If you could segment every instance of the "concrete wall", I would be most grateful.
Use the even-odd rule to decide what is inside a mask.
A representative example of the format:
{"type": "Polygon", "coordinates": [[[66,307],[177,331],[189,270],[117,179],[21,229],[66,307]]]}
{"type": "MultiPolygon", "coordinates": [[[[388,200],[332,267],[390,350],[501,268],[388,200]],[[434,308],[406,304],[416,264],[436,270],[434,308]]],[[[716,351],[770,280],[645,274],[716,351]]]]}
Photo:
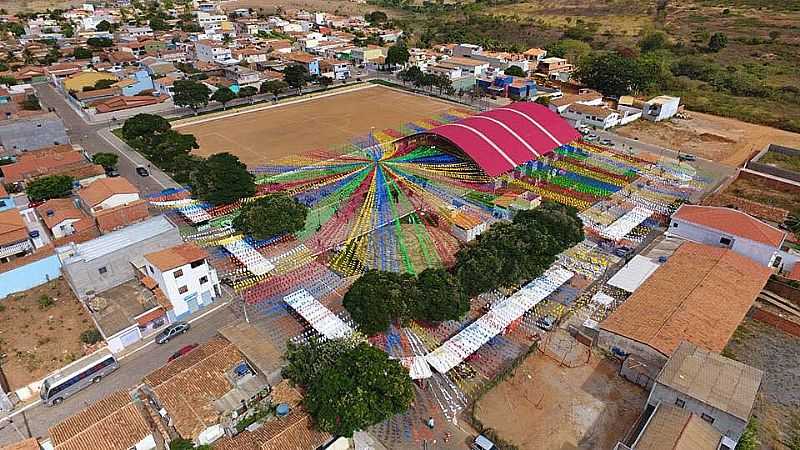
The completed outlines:
{"type": "Polygon", "coordinates": [[[145,241],[118,250],[90,261],[84,261],[80,260],[64,266],[62,272],[78,298],[84,300],[94,294],[98,294],[117,286],[135,277],[135,270],[130,261],[140,259],[147,253],[153,252],[180,244],[182,240],[177,229],[173,228],[168,231],[145,241]],[[100,268],[105,268],[104,273],[100,273],[100,268]]]}
{"type": "Polygon", "coordinates": [[[657,382],[655,383],[648,399],[648,404],[655,405],[661,402],[670,405],[676,405],[676,400],[680,399],[685,402],[684,409],[693,413],[699,416],[706,414],[714,418],[713,427],[722,434],[738,441],[746,425],[746,421],[740,419],[677,391],[667,386],[662,385],[657,382]]]}
{"type": "Polygon", "coordinates": [[[732,239],[733,243],[730,248],[737,253],[747,257],[751,259],[765,267],[769,266],[773,256],[780,249],[758,242],[752,241],[748,239],[727,234],[690,223],[674,217],[670,222],[669,233],[679,236],[692,241],[714,246],[722,246],[719,239],[724,238],[732,239]]]}
{"type": "Polygon", "coordinates": [[[766,153],[771,152],[778,153],[790,156],[800,157],[800,150],[774,144],[770,144],[766,150],[761,152],[757,157],[747,163],[746,167],[752,170],[765,173],[798,182],[800,182],[800,173],[782,168],[766,164],[760,162],[760,160],[766,153]]]}
{"type": "Polygon", "coordinates": [[[12,293],[21,292],[43,284],[60,276],[61,263],[56,255],[50,256],[0,274],[0,299],[4,298],[12,293]]]}
{"type": "Polygon", "coordinates": [[[666,362],[667,357],[651,347],[647,345],[608,331],[601,328],[598,336],[596,345],[601,348],[609,352],[617,353],[621,352],[630,355],[643,362],[655,372],[660,371],[666,362]]]}
{"type": "Polygon", "coordinates": [[[129,193],[127,194],[116,194],[111,196],[99,204],[92,208],[92,212],[95,213],[101,210],[104,210],[119,206],[128,204],[140,199],[138,193],[129,193]]]}

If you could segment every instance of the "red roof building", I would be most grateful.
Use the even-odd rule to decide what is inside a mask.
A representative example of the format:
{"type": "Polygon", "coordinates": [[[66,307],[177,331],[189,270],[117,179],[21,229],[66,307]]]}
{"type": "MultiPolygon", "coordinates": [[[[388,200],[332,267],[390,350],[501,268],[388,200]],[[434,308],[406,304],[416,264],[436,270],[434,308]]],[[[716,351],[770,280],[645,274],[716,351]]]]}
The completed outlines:
{"type": "Polygon", "coordinates": [[[579,138],[579,133],[558,115],[544,106],[530,102],[518,102],[505,107],[501,107],[448,124],[431,129],[423,134],[436,136],[445,139],[463,151],[471,158],[490,176],[496,176],[509,171],[522,164],[553,152],[556,148],[579,138]]]}

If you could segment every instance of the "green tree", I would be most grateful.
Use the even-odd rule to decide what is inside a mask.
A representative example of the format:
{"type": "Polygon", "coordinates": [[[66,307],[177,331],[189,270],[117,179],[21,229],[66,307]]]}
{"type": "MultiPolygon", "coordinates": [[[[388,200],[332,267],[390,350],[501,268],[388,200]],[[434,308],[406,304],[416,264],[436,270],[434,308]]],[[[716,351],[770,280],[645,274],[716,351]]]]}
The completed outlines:
{"type": "Polygon", "coordinates": [[[171,27],[163,18],[159,17],[152,17],[149,21],[149,25],[153,31],[166,31],[171,29],[171,27]]]}
{"type": "Polygon", "coordinates": [[[402,322],[410,318],[410,311],[408,311],[406,299],[416,297],[411,294],[416,288],[413,276],[406,274],[369,270],[353,283],[343,298],[343,305],[357,324],[360,331],[368,335],[372,335],[387,330],[392,322],[398,320],[402,322]]]}
{"type": "Polygon", "coordinates": [[[102,336],[100,332],[96,328],[92,328],[81,333],[80,338],[81,342],[88,345],[92,345],[102,341],[102,336]]]}
{"type": "Polygon", "coordinates": [[[403,83],[409,82],[418,85],[420,81],[425,75],[418,66],[413,66],[399,72],[398,76],[403,83]]]}
{"type": "Polygon", "coordinates": [[[92,162],[96,164],[100,165],[107,169],[116,167],[119,158],[117,154],[105,152],[101,152],[93,155],[92,158],[92,162]]]}
{"type": "Polygon", "coordinates": [[[0,76],[0,85],[5,85],[10,86],[15,85],[19,82],[12,76],[0,76]]]}
{"type": "Polygon", "coordinates": [[[295,199],[285,194],[276,194],[264,196],[243,205],[238,216],[233,221],[232,226],[239,232],[260,240],[276,236],[281,234],[294,233],[304,228],[309,207],[300,203],[295,199]]]}
{"type": "Polygon", "coordinates": [[[95,28],[96,31],[103,32],[108,32],[112,30],[113,29],[113,25],[109,22],[105,20],[103,20],[97,24],[95,28]]]}
{"type": "Polygon", "coordinates": [[[242,98],[246,98],[252,101],[252,97],[258,94],[258,89],[256,87],[252,86],[243,86],[245,87],[241,87],[238,93],[238,97],[242,98]]]}
{"type": "Polygon", "coordinates": [[[757,450],[762,446],[758,439],[758,432],[759,424],[756,418],[751,418],[748,423],[734,450],[757,450]]]}
{"type": "Polygon", "coordinates": [[[137,149],[147,156],[149,160],[166,170],[172,172],[175,168],[176,160],[190,154],[191,150],[199,148],[199,146],[194,135],[180,133],[174,130],[169,130],[154,138],[149,146],[137,149]]]}
{"type": "Polygon", "coordinates": [[[302,91],[302,89],[308,81],[308,72],[305,66],[298,64],[294,64],[284,68],[284,80],[290,88],[297,89],[299,95],[302,91]]]}
{"type": "Polygon", "coordinates": [[[638,43],[639,48],[643,52],[649,52],[662,49],[669,47],[669,40],[666,34],[661,31],[653,31],[644,35],[638,43]]]}
{"type": "Polygon", "coordinates": [[[418,320],[439,322],[447,320],[453,320],[461,318],[470,310],[470,299],[463,294],[456,278],[445,270],[428,268],[422,271],[418,276],[416,286],[416,297],[413,307],[414,318],[418,320]]]}
{"type": "Polygon", "coordinates": [[[584,84],[605,94],[617,96],[643,92],[664,84],[670,75],[669,68],[669,61],[662,55],[657,52],[652,52],[637,58],[626,57],[616,52],[597,52],[585,58],[579,63],[576,75],[584,84]]]}
{"type": "Polygon", "coordinates": [[[76,47],[73,51],[73,57],[76,59],[91,59],[93,55],[92,51],[84,47],[76,47]]]}
{"type": "Polygon", "coordinates": [[[270,80],[262,83],[259,90],[260,93],[271,93],[275,97],[284,92],[288,89],[289,85],[285,81],[281,80],[270,80]]]}
{"type": "Polygon", "coordinates": [[[211,156],[198,165],[197,169],[192,173],[192,189],[194,194],[201,199],[216,205],[230,203],[243,198],[253,196],[256,190],[253,176],[247,170],[246,166],[235,156],[229,153],[218,153],[211,156]]]}
{"type": "Polygon", "coordinates": [[[374,11],[365,15],[365,19],[372,24],[382,24],[388,21],[388,17],[386,13],[382,11],[374,11]]]}
{"type": "Polygon", "coordinates": [[[591,46],[587,43],[579,40],[569,39],[563,39],[547,47],[548,56],[551,56],[564,58],[574,64],[578,64],[581,60],[590,54],[592,50],[591,46]]]}
{"type": "Polygon", "coordinates": [[[122,128],[122,135],[126,141],[141,139],[145,140],[147,144],[152,143],[154,136],[164,133],[172,128],[169,121],[160,116],[152,114],[139,113],[126,120],[122,128]]]}
{"type": "Polygon", "coordinates": [[[169,445],[169,450],[194,450],[195,447],[193,441],[187,439],[179,438],[171,441],[169,445]]]}
{"type": "Polygon", "coordinates": [[[789,213],[786,218],[784,222],[788,230],[792,232],[796,236],[800,236],[800,206],[798,208],[789,213]]]}
{"type": "Polygon", "coordinates": [[[728,36],[721,32],[717,32],[710,36],[708,46],[708,50],[715,53],[718,52],[727,46],[728,40],[728,36]]]}
{"type": "Polygon", "coordinates": [[[220,87],[211,95],[211,100],[216,101],[222,104],[225,110],[227,103],[237,98],[236,94],[227,87],[220,87]]]}
{"type": "Polygon", "coordinates": [[[34,95],[27,95],[25,99],[22,104],[23,110],[33,111],[37,111],[42,109],[39,99],[34,95]]]}
{"type": "Polygon", "coordinates": [[[26,193],[31,201],[37,201],[46,200],[54,198],[60,198],[69,196],[72,191],[73,185],[73,178],[69,176],[59,175],[51,175],[38,178],[26,184],[26,193]]]}
{"type": "Polygon", "coordinates": [[[283,373],[290,377],[298,373],[298,378],[291,378],[295,383],[302,384],[306,389],[304,405],[314,419],[315,425],[322,430],[338,436],[351,437],[355,431],[368,428],[408,409],[414,397],[414,388],[407,371],[397,360],[390,359],[385,352],[364,342],[354,343],[350,341],[338,340],[326,343],[314,340],[302,345],[289,345],[286,355],[288,364],[283,373]],[[315,376],[309,376],[301,371],[311,366],[315,376]]]}
{"type": "Polygon", "coordinates": [[[176,80],[174,83],[174,91],[173,100],[176,105],[191,108],[196,114],[198,109],[208,104],[211,91],[209,87],[202,83],[190,80],[176,80]]]}
{"type": "Polygon", "coordinates": [[[317,81],[322,86],[326,88],[332,85],[333,85],[334,81],[333,79],[334,78],[322,76],[324,77],[319,77],[317,81]]]}
{"type": "Polygon", "coordinates": [[[387,53],[387,56],[385,60],[385,64],[389,66],[402,65],[406,64],[410,56],[407,47],[401,42],[390,47],[387,53]]]}
{"type": "Polygon", "coordinates": [[[101,37],[94,37],[87,39],[86,43],[90,46],[96,48],[107,48],[113,46],[113,41],[111,38],[101,37]]]}
{"type": "Polygon", "coordinates": [[[70,38],[74,37],[75,32],[74,28],[71,24],[67,23],[61,26],[61,32],[66,38],[70,38]]]}
{"type": "Polygon", "coordinates": [[[526,77],[527,75],[524,70],[520,67],[515,65],[512,65],[504,69],[505,76],[506,75],[518,77],[526,77]]]}

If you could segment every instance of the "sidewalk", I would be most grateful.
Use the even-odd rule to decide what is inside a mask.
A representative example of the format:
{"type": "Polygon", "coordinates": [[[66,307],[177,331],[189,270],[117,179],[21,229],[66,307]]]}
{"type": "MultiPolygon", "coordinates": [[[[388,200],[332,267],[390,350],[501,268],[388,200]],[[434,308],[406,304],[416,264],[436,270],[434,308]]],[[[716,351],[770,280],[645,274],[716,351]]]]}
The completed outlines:
{"type": "Polygon", "coordinates": [[[164,189],[179,189],[183,187],[173,180],[159,168],[151,164],[148,160],[127,144],[121,140],[108,129],[99,129],[96,133],[123,156],[136,166],[140,166],[147,167],[151,178],[164,189]]]}

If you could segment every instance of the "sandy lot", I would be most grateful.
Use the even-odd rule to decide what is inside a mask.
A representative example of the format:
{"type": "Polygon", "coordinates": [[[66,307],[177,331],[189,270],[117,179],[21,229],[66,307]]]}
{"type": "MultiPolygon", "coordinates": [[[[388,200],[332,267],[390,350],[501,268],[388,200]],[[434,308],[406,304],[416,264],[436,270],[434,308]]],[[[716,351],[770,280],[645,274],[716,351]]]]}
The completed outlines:
{"type": "Polygon", "coordinates": [[[83,331],[94,328],[88,313],[74,296],[62,277],[46,284],[0,300],[0,356],[3,370],[12,389],[17,389],[42,378],[51,372],[84,355],[84,347],[79,338],[83,331]],[[54,303],[50,306],[44,307],[39,303],[42,296],[49,297],[54,303]]]}
{"type": "Polygon", "coordinates": [[[731,166],[741,166],[753,153],[761,150],[771,143],[785,145],[791,147],[800,147],[800,134],[785,131],[760,125],[751,124],[733,119],[715,116],[691,111],[687,111],[690,120],[674,119],[669,122],[654,123],[644,120],[639,120],[615,130],[619,134],[648,143],[689,153],[731,166]]]}
{"type": "Polygon", "coordinates": [[[574,368],[562,368],[552,359],[537,353],[531,356],[518,368],[513,377],[499,385],[484,396],[476,407],[476,415],[485,426],[492,428],[504,439],[524,449],[611,449],[627,432],[637,419],[646,400],[645,391],[617,376],[618,367],[611,362],[593,357],[588,364],[574,368]]]}
{"type": "Polygon", "coordinates": [[[760,439],[764,448],[777,449],[785,449],[785,434],[789,429],[791,414],[800,410],[800,378],[797,371],[800,366],[800,353],[796,351],[800,343],[800,339],[771,326],[754,320],[748,317],[740,325],[723,354],[762,370],[765,372],[761,387],[754,406],[753,414],[760,422],[760,439]]]}
{"type": "Polygon", "coordinates": [[[308,101],[196,124],[173,126],[182,132],[194,134],[201,148],[196,153],[205,156],[220,152],[232,152],[248,165],[262,164],[268,161],[294,154],[299,154],[311,151],[332,149],[348,143],[354,138],[368,134],[372,128],[379,130],[390,128],[397,128],[410,121],[432,117],[453,108],[451,104],[421,96],[406,93],[381,86],[376,86],[308,101]]]}

